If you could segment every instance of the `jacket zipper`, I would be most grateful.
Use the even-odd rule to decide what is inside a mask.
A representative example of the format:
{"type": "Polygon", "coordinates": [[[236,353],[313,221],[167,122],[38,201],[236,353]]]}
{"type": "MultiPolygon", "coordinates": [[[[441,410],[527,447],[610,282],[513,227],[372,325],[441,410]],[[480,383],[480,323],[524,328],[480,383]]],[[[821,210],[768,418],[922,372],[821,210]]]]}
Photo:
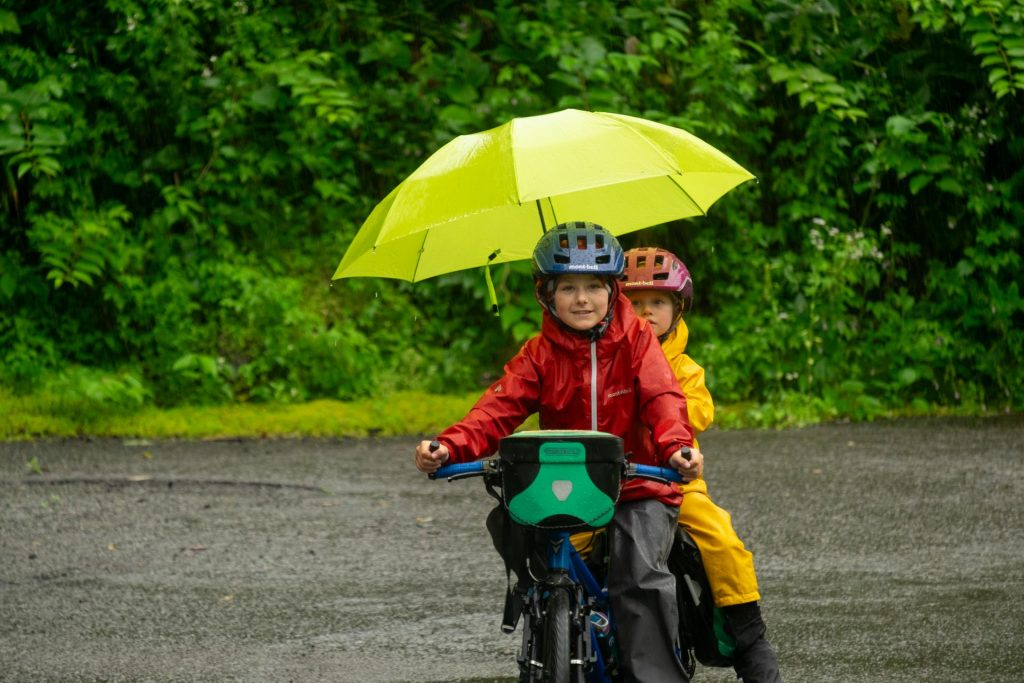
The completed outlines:
{"type": "Polygon", "coordinates": [[[597,369],[596,346],[596,341],[592,341],[590,345],[591,357],[591,427],[592,431],[598,431],[597,404],[597,369]]]}

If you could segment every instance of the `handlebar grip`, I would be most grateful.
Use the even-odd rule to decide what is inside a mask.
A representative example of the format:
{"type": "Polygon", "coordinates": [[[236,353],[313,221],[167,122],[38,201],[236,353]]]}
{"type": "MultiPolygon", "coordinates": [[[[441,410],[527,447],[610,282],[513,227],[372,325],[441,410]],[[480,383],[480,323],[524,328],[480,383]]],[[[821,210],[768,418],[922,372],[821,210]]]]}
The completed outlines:
{"type": "Polygon", "coordinates": [[[674,483],[682,483],[683,479],[679,472],[673,469],[641,464],[635,464],[630,467],[635,467],[635,475],[646,478],[657,479],[674,483]]]}
{"type": "Polygon", "coordinates": [[[430,479],[445,479],[460,475],[479,474],[483,474],[485,467],[485,461],[474,461],[465,463],[457,463],[443,466],[434,472],[428,475],[430,479]]]}

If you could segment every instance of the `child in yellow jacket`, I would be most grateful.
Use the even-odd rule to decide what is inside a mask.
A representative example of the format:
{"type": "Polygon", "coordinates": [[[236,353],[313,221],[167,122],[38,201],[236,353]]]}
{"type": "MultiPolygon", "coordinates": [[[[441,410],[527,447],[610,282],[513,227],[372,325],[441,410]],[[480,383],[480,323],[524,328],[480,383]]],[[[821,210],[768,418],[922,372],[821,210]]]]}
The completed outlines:
{"type": "MultiPolygon", "coordinates": [[[[681,485],[683,500],[677,522],[689,533],[700,551],[716,605],[723,609],[737,642],[737,649],[734,656],[737,674],[745,683],[781,681],[775,653],[764,637],[765,629],[757,602],[760,598],[752,555],[745,547],[732,526],[730,513],[715,505],[708,494],[706,483],[702,476],[681,485]]],[[[627,251],[622,288],[638,316],[648,321],[657,337],[685,396],[689,420],[696,436],[713,422],[714,410],[711,396],[705,384],[705,371],[685,353],[688,340],[688,331],[683,317],[692,304],[693,289],[692,280],[685,264],[672,253],[662,249],[642,248],[627,251]]]]}

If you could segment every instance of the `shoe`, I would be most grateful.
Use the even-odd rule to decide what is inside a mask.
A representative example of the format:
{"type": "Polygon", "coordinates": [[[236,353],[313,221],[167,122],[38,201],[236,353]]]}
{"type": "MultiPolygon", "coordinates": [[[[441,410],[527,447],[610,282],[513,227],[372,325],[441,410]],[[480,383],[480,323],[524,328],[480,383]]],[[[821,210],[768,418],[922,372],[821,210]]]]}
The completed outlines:
{"type": "Polygon", "coordinates": [[[727,622],[736,642],[736,649],[733,654],[734,666],[737,676],[745,683],[782,683],[777,657],[773,649],[765,637],[766,629],[758,604],[753,602],[723,608],[727,622]]]}

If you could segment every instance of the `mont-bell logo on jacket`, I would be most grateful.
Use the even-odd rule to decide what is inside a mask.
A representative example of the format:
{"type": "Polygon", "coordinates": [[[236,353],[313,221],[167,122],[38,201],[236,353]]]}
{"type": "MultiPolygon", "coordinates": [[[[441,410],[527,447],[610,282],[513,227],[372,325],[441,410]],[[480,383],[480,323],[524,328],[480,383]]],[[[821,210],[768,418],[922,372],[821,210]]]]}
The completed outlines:
{"type": "Polygon", "coordinates": [[[632,388],[624,388],[619,390],[609,392],[607,396],[609,399],[629,394],[632,392],[632,388]]]}

